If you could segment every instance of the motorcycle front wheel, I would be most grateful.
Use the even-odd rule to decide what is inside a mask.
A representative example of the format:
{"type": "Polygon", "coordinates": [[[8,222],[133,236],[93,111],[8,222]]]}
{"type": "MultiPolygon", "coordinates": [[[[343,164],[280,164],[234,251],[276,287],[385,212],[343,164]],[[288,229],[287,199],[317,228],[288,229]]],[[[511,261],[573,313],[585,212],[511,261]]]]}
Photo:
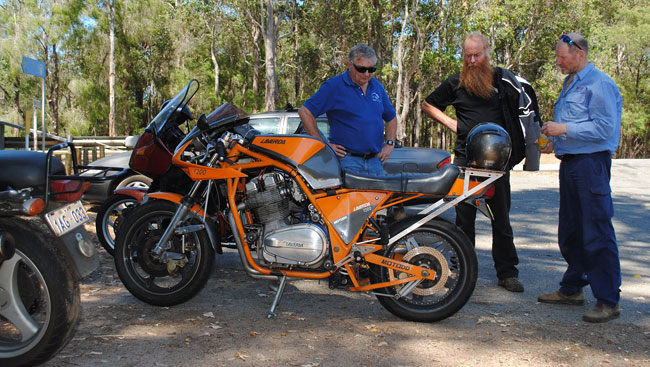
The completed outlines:
{"type": "MultiPolygon", "coordinates": [[[[433,220],[414,230],[386,249],[383,256],[434,270],[436,274],[434,281],[426,280],[419,284],[411,293],[399,298],[394,297],[405,285],[398,285],[377,290],[377,298],[386,309],[395,315],[406,320],[422,322],[434,322],[450,317],[464,306],[471,296],[476,285],[478,270],[478,262],[473,246],[465,234],[454,224],[439,220],[433,220]]],[[[384,267],[373,265],[371,269],[371,282],[376,283],[386,282],[406,276],[404,273],[384,267]]],[[[413,224],[415,220],[406,219],[393,226],[390,231],[392,236],[413,224]]]]}
{"type": "MultiPolygon", "coordinates": [[[[182,234],[174,233],[170,242],[170,248],[166,250],[166,262],[152,255],[152,251],[168,226],[178,207],[176,204],[162,200],[154,200],[136,207],[122,223],[116,237],[114,258],[117,272],[123,284],[135,297],[149,304],[161,306],[170,306],[182,303],[190,299],[200,291],[207,281],[210,275],[215,254],[208,237],[204,231],[199,231],[182,234]]],[[[196,224],[198,221],[189,220],[181,224],[181,226],[196,224]]]]}
{"type": "Polygon", "coordinates": [[[101,206],[97,212],[96,223],[96,231],[99,242],[110,255],[114,255],[115,240],[118,227],[125,217],[125,212],[137,205],[139,201],[132,197],[121,194],[114,194],[109,197],[101,206]]]}
{"type": "Polygon", "coordinates": [[[72,337],[79,320],[80,308],[80,295],[78,281],[72,273],[64,254],[57,247],[58,240],[42,231],[37,224],[15,218],[0,218],[0,231],[11,234],[14,240],[16,249],[14,256],[0,264],[0,366],[31,366],[44,362],[53,356],[67,344],[72,337]]]}

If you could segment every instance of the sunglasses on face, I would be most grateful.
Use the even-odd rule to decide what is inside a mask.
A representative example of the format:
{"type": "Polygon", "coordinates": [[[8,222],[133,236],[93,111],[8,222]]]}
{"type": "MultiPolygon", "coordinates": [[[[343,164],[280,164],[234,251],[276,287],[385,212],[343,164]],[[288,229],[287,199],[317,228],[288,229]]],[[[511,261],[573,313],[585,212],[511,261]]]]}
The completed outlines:
{"type": "Polygon", "coordinates": [[[376,70],[377,69],[376,66],[367,67],[361,66],[355,65],[357,64],[352,64],[357,71],[358,72],[363,74],[364,73],[367,71],[370,73],[374,73],[376,70]]]}
{"type": "Polygon", "coordinates": [[[568,36],[563,34],[564,35],[561,35],[559,39],[562,41],[566,43],[570,46],[574,45],[577,48],[581,50],[583,49],[568,36]]]}

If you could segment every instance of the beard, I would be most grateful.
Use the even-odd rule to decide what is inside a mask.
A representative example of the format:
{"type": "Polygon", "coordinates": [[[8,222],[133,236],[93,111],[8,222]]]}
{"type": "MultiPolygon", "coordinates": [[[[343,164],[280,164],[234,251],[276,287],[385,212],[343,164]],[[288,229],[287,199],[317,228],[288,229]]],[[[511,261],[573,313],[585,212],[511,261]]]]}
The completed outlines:
{"type": "Polygon", "coordinates": [[[493,85],[493,70],[489,62],[487,60],[474,67],[470,66],[465,60],[460,75],[460,80],[459,87],[463,87],[472,95],[485,99],[489,99],[495,91],[493,85]]]}

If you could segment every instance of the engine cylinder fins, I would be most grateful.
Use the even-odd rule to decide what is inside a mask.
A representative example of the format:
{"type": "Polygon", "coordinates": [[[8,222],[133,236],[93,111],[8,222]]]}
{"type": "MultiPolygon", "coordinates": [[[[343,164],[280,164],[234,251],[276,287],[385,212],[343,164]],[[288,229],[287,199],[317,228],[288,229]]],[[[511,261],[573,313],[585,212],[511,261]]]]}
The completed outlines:
{"type": "Polygon", "coordinates": [[[422,296],[430,296],[442,290],[446,286],[450,271],[447,261],[443,254],[434,248],[424,246],[420,246],[412,249],[406,253],[402,259],[402,261],[415,265],[431,269],[436,272],[436,276],[434,280],[424,280],[418,287],[414,289],[412,293],[422,296]]]}

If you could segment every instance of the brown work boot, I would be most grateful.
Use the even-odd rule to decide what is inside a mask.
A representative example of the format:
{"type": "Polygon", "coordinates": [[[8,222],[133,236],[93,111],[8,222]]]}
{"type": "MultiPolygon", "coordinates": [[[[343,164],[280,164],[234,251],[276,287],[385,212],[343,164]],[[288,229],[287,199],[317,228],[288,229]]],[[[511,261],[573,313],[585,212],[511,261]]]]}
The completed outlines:
{"type": "Polygon", "coordinates": [[[498,281],[498,285],[505,288],[507,290],[511,292],[524,292],[524,287],[522,283],[515,277],[508,277],[510,278],[499,279],[498,281]]]}
{"type": "Polygon", "coordinates": [[[583,315],[583,320],[588,322],[595,323],[602,323],[620,317],[620,309],[618,305],[612,307],[601,303],[597,303],[594,307],[583,315]]]}
{"type": "Polygon", "coordinates": [[[554,292],[547,294],[543,294],[538,297],[538,301],[544,303],[555,304],[578,305],[584,305],[584,294],[582,290],[572,295],[566,295],[558,290],[554,292]]]}

